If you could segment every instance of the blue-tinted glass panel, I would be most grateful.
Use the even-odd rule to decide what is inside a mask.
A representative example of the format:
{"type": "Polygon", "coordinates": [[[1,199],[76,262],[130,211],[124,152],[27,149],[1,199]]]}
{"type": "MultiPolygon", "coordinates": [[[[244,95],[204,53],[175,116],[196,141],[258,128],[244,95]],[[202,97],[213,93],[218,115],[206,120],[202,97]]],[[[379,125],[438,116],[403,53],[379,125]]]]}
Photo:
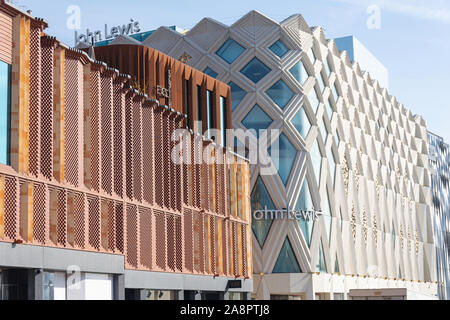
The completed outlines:
{"type": "Polygon", "coordinates": [[[8,165],[10,164],[10,80],[11,66],[5,63],[0,61],[0,163],[8,165]]]}
{"type": "Polygon", "coordinates": [[[308,99],[315,113],[317,113],[318,108],[319,104],[319,101],[316,90],[314,88],[309,92],[308,97],[308,99]]]}
{"type": "Polygon", "coordinates": [[[330,168],[330,173],[333,185],[334,186],[335,179],[336,173],[336,164],[334,156],[331,150],[330,149],[327,153],[327,157],[330,168]]]}
{"type": "Polygon", "coordinates": [[[329,119],[331,120],[333,112],[333,110],[331,106],[331,103],[330,98],[328,99],[327,100],[325,104],[326,109],[329,119]]]}
{"type": "Polygon", "coordinates": [[[281,58],[282,57],[290,50],[284,45],[284,43],[279,40],[273,44],[269,49],[275,54],[281,58]]]}
{"type": "Polygon", "coordinates": [[[327,57],[324,62],[324,66],[327,73],[327,76],[330,76],[331,71],[329,61],[327,57]]]}
{"type": "Polygon", "coordinates": [[[231,92],[231,108],[233,112],[236,108],[244,98],[246,94],[246,92],[232,81],[230,81],[228,85],[230,86],[231,92]]]}
{"type": "Polygon", "coordinates": [[[212,111],[213,105],[213,100],[212,102],[213,95],[211,91],[207,90],[207,122],[208,138],[209,138],[213,137],[211,135],[212,133],[208,130],[212,129],[213,121],[213,109],[212,111]]]}
{"type": "MultiPolygon", "coordinates": [[[[199,122],[202,120],[202,99],[201,86],[197,85],[197,116],[196,121],[199,122]]],[[[197,133],[202,133],[202,128],[200,124],[200,122],[197,129],[197,133]]]]}
{"type": "MultiPolygon", "coordinates": [[[[307,179],[305,178],[300,194],[297,200],[296,206],[295,210],[299,211],[303,210],[308,211],[313,210],[314,206],[312,200],[310,191],[307,179]]],[[[309,220],[299,219],[298,221],[300,228],[307,243],[309,247],[311,243],[312,231],[314,223],[314,220],[309,220]]]]}
{"type": "Polygon", "coordinates": [[[257,58],[255,56],[240,72],[255,83],[257,83],[269,73],[272,70],[268,67],[262,62],[257,58]]]}
{"type": "Polygon", "coordinates": [[[291,121],[294,126],[303,138],[306,139],[306,138],[311,127],[311,125],[307,116],[303,108],[302,107],[292,119],[291,121]]]}
{"type": "Polygon", "coordinates": [[[309,75],[304,67],[303,63],[300,60],[297,64],[292,67],[289,71],[300,84],[303,85],[306,80],[307,80],[309,75]]]}
{"type": "Polygon", "coordinates": [[[206,67],[204,71],[202,72],[214,78],[216,78],[218,75],[218,73],[213,70],[209,67],[206,67]]]}
{"type": "Polygon", "coordinates": [[[259,130],[267,129],[273,121],[267,114],[259,105],[255,105],[252,109],[242,121],[242,124],[248,129],[254,129],[256,132],[257,137],[259,138],[259,130]]]}
{"type": "Polygon", "coordinates": [[[316,59],[316,56],[313,50],[314,49],[310,49],[307,54],[311,63],[314,64],[316,59]]]}
{"type": "Polygon", "coordinates": [[[323,74],[321,72],[320,74],[320,78],[319,85],[321,92],[322,94],[324,90],[326,86],[326,85],[323,74]]]}
{"type": "Polygon", "coordinates": [[[232,39],[230,37],[216,53],[219,56],[227,62],[227,63],[232,64],[245,50],[245,48],[243,47],[238,43],[232,39]]]}
{"type": "Polygon", "coordinates": [[[277,169],[280,176],[284,184],[286,185],[288,181],[293,164],[294,164],[297,153],[297,151],[287,137],[283,134],[281,134],[278,140],[278,146],[275,144],[270,147],[269,153],[271,156],[274,164],[277,169]],[[273,149],[278,147],[279,150],[273,149]],[[276,152],[278,152],[278,157],[276,153],[276,152]]]}
{"type": "Polygon", "coordinates": [[[328,241],[330,241],[331,229],[331,221],[332,223],[330,205],[328,191],[327,191],[325,196],[322,197],[322,207],[323,217],[325,225],[328,241]]]}
{"type": "Polygon", "coordinates": [[[336,102],[338,100],[338,96],[339,96],[336,85],[335,83],[332,87],[332,90],[333,96],[336,102]]]}
{"type": "Polygon", "coordinates": [[[319,125],[319,129],[323,140],[325,144],[325,142],[328,134],[324,120],[322,120],[319,125]]]}
{"type": "Polygon", "coordinates": [[[280,79],[278,82],[277,82],[270,88],[266,91],[267,95],[282,109],[286,106],[293,96],[294,94],[292,90],[286,85],[284,81],[280,79]]]}
{"type": "Polygon", "coordinates": [[[280,253],[273,270],[272,273],[303,273],[299,265],[294,253],[290,242],[288,238],[286,237],[285,241],[281,249],[280,253]]]}
{"type": "MultiPolygon", "coordinates": [[[[273,202],[261,177],[258,177],[254,188],[252,192],[251,198],[251,202],[252,212],[260,210],[271,209],[275,209],[273,202]]],[[[263,247],[265,241],[273,221],[274,220],[268,219],[263,219],[259,220],[253,219],[252,222],[252,229],[261,247],[263,247]]]]}
{"type": "Polygon", "coordinates": [[[221,138],[221,144],[222,146],[226,146],[226,134],[227,124],[226,117],[227,119],[226,108],[227,103],[226,98],[225,98],[221,96],[220,99],[220,111],[219,109],[220,114],[220,118],[221,138]]]}
{"type": "Polygon", "coordinates": [[[316,140],[310,152],[311,160],[312,160],[312,164],[315,176],[316,176],[316,182],[319,183],[320,181],[321,166],[322,158],[319,148],[317,140],[316,140]]]}
{"type": "Polygon", "coordinates": [[[319,249],[319,257],[318,261],[316,265],[316,272],[326,272],[326,268],[324,254],[323,249],[323,245],[321,242],[319,249]]]}

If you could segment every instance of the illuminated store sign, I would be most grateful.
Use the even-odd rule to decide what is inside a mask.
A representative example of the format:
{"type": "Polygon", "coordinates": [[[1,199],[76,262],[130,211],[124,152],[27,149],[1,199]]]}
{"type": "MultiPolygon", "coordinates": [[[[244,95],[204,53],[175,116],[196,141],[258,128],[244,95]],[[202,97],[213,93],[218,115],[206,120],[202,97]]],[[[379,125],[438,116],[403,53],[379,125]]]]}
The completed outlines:
{"type": "Polygon", "coordinates": [[[100,41],[114,39],[120,35],[130,35],[138,33],[141,31],[140,27],[139,22],[132,19],[129,20],[131,21],[127,24],[116,26],[109,28],[107,24],[105,24],[104,31],[98,30],[94,31],[86,30],[86,34],[78,34],[78,31],[75,31],[75,44],[82,42],[92,43],[93,44],[100,41]]]}

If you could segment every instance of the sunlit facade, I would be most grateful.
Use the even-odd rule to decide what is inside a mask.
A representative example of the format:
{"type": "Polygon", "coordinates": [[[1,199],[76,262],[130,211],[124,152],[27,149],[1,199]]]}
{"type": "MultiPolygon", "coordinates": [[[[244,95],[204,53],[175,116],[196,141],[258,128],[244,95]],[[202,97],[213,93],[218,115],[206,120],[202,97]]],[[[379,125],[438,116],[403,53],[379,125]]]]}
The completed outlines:
{"type": "Polygon", "coordinates": [[[449,181],[450,177],[450,146],[445,142],[443,138],[432,133],[429,133],[430,163],[432,182],[432,191],[434,215],[434,237],[437,253],[437,272],[439,296],[442,300],[448,300],[450,297],[450,185],[449,181]]]}
{"type": "Polygon", "coordinates": [[[270,176],[261,174],[260,166],[253,166],[251,177],[253,211],[264,208],[275,209],[320,210],[323,214],[318,221],[265,220],[253,221],[254,299],[346,299],[350,289],[405,288],[431,299],[437,298],[435,250],[433,243],[430,170],[428,160],[427,128],[423,118],[412,114],[356,63],[352,63],[346,52],[340,52],[333,40],[327,40],[321,28],[310,28],[300,15],[294,15],[279,23],[254,10],[229,26],[206,17],[184,35],[162,26],[142,43],[179,59],[189,55],[188,65],[208,72],[230,85],[232,97],[233,127],[240,129],[279,129],[281,133],[270,142],[278,142],[280,157],[276,164],[278,174],[270,176]]]}

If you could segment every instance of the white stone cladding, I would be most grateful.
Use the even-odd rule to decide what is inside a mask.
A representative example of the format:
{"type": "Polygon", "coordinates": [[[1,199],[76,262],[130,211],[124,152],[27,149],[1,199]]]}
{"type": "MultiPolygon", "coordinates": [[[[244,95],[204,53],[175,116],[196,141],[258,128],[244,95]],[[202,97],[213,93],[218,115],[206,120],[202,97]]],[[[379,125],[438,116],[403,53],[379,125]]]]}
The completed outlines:
{"type": "MultiPolygon", "coordinates": [[[[314,224],[309,245],[302,229],[296,221],[277,220],[272,223],[262,248],[254,234],[253,239],[254,293],[256,298],[268,299],[272,295],[298,295],[309,300],[322,297],[319,293],[325,293],[325,297],[332,298],[334,293],[346,293],[353,288],[378,288],[401,287],[433,296],[437,293],[436,274],[436,252],[433,242],[433,221],[430,172],[426,123],[422,117],[415,116],[359,67],[358,63],[351,63],[346,52],[339,52],[333,40],[327,40],[321,27],[310,28],[300,15],[294,15],[279,23],[255,11],[251,11],[232,25],[228,26],[209,18],[202,19],[193,29],[183,35],[163,26],[144,41],[144,45],[152,47],[178,59],[186,54],[191,57],[187,64],[202,71],[208,66],[217,73],[217,79],[227,83],[231,81],[244,90],[246,95],[233,112],[233,127],[246,129],[242,122],[256,104],[273,120],[268,129],[280,129],[297,151],[286,186],[279,175],[261,177],[276,208],[295,207],[305,181],[307,179],[314,207],[324,209],[324,202],[329,193],[330,218],[323,216],[314,224]],[[272,273],[287,236],[302,273],[272,273]],[[256,84],[240,72],[255,56],[272,70],[256,84]],[[281,79],[294,94],[285,107],[281,109],[269,96],[266,91],[281,79]],[[231,65],[215,54],[230,37],[246,49],[231,65]],[[304,138],[291,121],[303,109],[312,127],[304,138]],[[300,84],[289,70],[300,61],[308,73],[307,81],[300,84]],[[280,58],[269,49],[279,39],[290,50],[280,58]],[[316,109],[308,97],[315,87],[320,104],[316,109]],[[321,160],[313,160],[311,153],[317,142],[321,160]],[[322,250],[325,270],[317,270],[322,250]],[[314,51],[315,61],[310,60],[309,49],[314,51]],[[327,100],[330,104],[332,115],[327,112],[327,100]],[[321,72],[324,76],[322,91],[320,84],[321,72]],[[332,170],[332,158],[335,158],[336,170],[332,170]],[[320,175],[315,174],[314,167],[320,168],[320,175]],[[329,74],[326,68],[325,63],[329,63],[329,74]]],[[[252,189],[258,181],[260,166],[252,166],[252,189]]]]}

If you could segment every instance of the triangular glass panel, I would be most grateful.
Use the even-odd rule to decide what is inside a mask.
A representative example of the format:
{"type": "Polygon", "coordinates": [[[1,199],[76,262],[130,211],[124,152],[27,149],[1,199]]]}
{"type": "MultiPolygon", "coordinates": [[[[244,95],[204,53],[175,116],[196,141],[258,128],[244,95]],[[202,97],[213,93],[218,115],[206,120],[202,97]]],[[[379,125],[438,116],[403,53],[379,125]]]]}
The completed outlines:
{"type": "Polygon", "coordinates": [[[303,273],[299,265],[294,253],[290,242],[287,236],[282,247],[279,255],[273,270],[272,273],[303,273]]]}

